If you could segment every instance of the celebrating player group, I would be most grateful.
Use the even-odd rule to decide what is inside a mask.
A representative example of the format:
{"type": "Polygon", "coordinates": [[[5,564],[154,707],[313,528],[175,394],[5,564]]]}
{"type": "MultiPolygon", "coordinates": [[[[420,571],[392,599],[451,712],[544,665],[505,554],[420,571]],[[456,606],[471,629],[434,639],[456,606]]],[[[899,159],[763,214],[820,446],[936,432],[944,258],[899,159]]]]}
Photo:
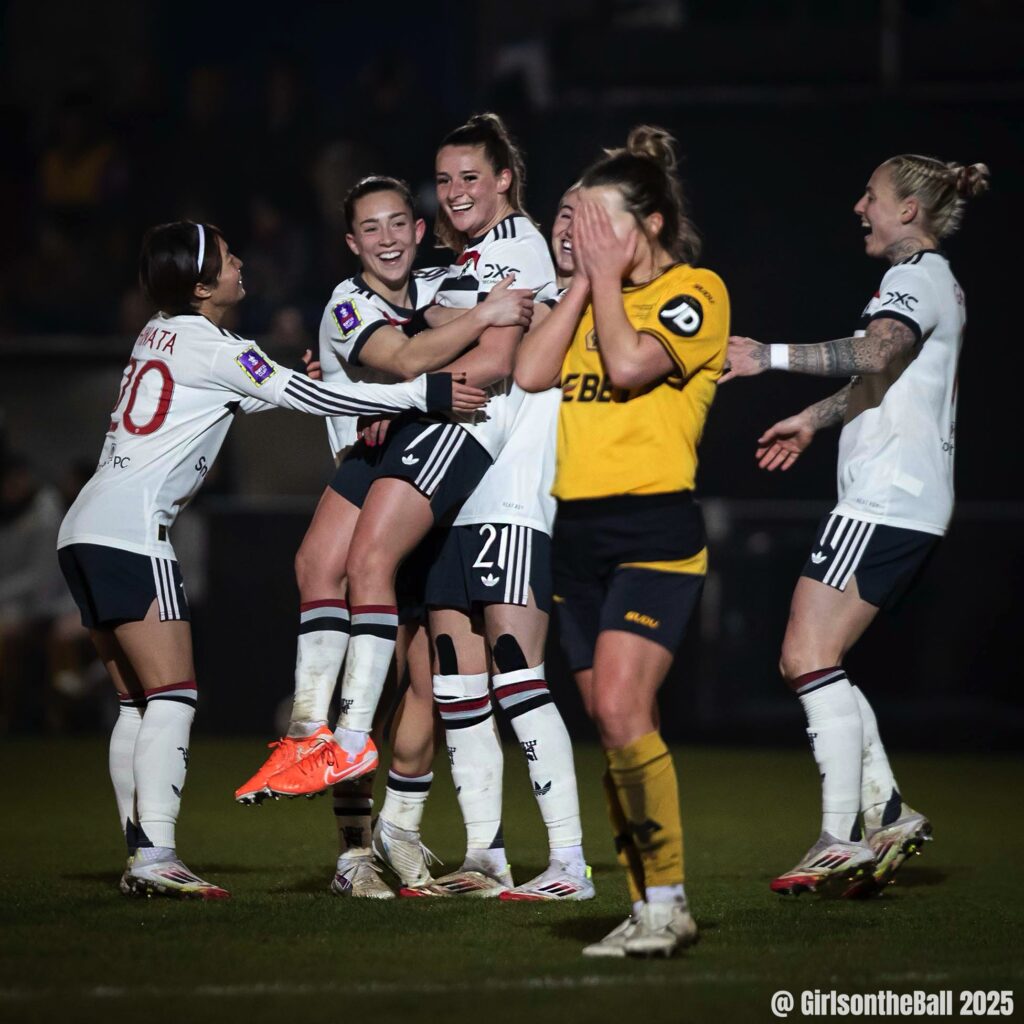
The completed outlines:
{"type": "Polygon", "coordinates": [[[958,229],[966,200],[987,189],[988,168],[903,154],[875,168],[854,211],[866,232],[865,252],[889,265],[851,336],[815,345],[766,344],[730,334],[729,294],[717,273],[698,265],[700,246],[677,171],[674,139],[659,127],[634,127],[623,147],[603,151],[561,197],[549,246],[526,211],[524,159],[498,116],[484,113],[446,135],[436,152],[437,242],[458,254],[451,266],[412,270],[425,230],[405,183],[380,174],[360,180],[346,196],[347,240],[361,271],[335,288],[321,318],[318,355],[298,374],[222,325],[243,296],[242,265],[214,224],[178,222],[151,228],[143,241],[139,280],[156,313],[138,337],[123,376],[97,470],[68,513],[58,539],[60,566],[121,701],[108,760],[128,856],[120,887],[127,894],[224,899],[228,891],[194,874],[178,857],[175,836],[197,695],[188,601],[170,537],[175,518],[200,487],[236,415],[282,407],[324,417],[336,465],[294,560],[300,603],[290,726],[234,797],[240,804],[332,791],[340,850],[330,890],[341,896],[577,901],[595,896],[584,852],[572,743],[548,688],[543,657],[550,613],[557,608],[560,641],[607,757],[602,789],[631,904],[622,923],[582,951],[596,957],[669,955],[698,937],[684,885],[683,843],[675,763],[660,734],[656,699],[700,599],[709,560],[702,515],[694,496],[699,440],[720,384],[771,370],[845,379],[840,391],[764,431],[755,453],[763,470],[790,469],[820,429],[840,424],[837,504],[818,529],[794,591],[779,669],[803,705],[822,787],[821,835],[794,868],[771,881],[774,892],[875,893],[932,834],[929,820],[906,803],[888,761],[868,699],[844,672],[843,659],[876,615],[904,594],[946,530],[951,516],[957,369],[965,322],[965,298],[938,243],[958,229]],[[517,884],[509,869],[502,828],[503,753],[493,715],[505,715],[522,749],[551,851],[547,870],[517,884]],[[460,868],[441,874],[420,835],[432,777],[438,715],[467,835],[460,868]],[[371,815],[389,677],[408,680],[393,716],[384,803],[371,815]],[[341,714],[328,721],[337,689],[341,714]]]}

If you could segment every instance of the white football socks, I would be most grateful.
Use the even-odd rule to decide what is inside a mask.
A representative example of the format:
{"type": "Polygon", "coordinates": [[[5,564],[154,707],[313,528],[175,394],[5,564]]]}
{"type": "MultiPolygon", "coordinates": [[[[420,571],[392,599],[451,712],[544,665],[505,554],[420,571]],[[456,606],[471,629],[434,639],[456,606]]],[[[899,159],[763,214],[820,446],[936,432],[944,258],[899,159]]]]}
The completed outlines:
{"type": "Polygon", "coordinates": [[[486,862],[504,860],[503,842],[501,838],[503,752],[494,724],[487,672],[469,675],[434,675],[434,695],[445,729],[447,749],[457,796],[467,833],[467,848],[473,858],[486,862]],[[501,851],[500,857],[485,855],[488,850],[501,851]]]}
{"type": "Polygon", "coordinates": [[[391,825],[409,832],[419,833],[425,806],[433,779],[433,773],[412,777],[404,776],[389,770],[384,802],[380,814],[381,820],[391,825]]]}
{"type": "Polygon", "coordinates": [[[136,740],[142,724],[146,698],[135,698],[129,695],[119,694],[119,712],[110,736],[108,761],[110,777],[113,784],[120,825],[125,837],[129,853],[135,852],[137,822],[135,806],[135,779],[133,763],[136,740]]]}
{"type": "Polygon", "coordinates": [[[887,805],[899,788],[890,766],[879,732],[876,717],[870,704],[859,687],[853,685],[852,690],[857,701],[863,728],[861,793],[861,807],[866,827],[875,828],[880,826],[887,805]]]}
{"type": "Polygon", "coordinates": [[[295,692],[288,735],[295,738],[308,736],[326,723],[330,704],[349,643],[349,613],[345,600],[325,600],[301,603],[295,674],[295,692]]]}
{"type": "Polygon", "coordinates": [[[861,841],[859,818],[861,789],[862,726],[858,702],[841,666],[804,674],[795,681],[798,686],[796,691],[807,716],[807,732],[821,777],[822,795],[822,829],[842,842],[861,841]]]}
{"type": "Polygon", "coordinates": [[[155,848],[175,849],[175,828],[188,766],[190,731],[195,712],[197,691],[194,681],[186,681],[146,691],[147,705],[136,739],[133,762],[139,823],[143,838],[155,848]]]}
{"type": "Polygon", "coordinates": [[[571,740],[545,681],[544,667],[543,663],[535,667],[493,675],[494,693],[500,705],[508,716],[527,761],[532,788],[547,830],[552,858],[568,865],[582,863],[582,830],[571,740]]]}
{"type": "Polygon", "coordinates": [[[395,649],[398,626],[397,608],[393,606],[353,605],[351,609],[351,638],[345,664],[341,696],[341,710],[337,724],[338,729],[369,734],[395,649]]]}

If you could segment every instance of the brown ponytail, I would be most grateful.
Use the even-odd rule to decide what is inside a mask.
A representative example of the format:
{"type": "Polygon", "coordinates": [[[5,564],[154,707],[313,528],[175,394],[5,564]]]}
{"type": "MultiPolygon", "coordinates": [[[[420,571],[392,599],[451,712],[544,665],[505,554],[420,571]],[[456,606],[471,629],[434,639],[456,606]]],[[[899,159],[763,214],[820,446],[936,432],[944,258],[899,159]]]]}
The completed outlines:
{"type": "MultiPolygon", "coordinates": [[[[528,217],[524,206],[525,198],[526,170],[522,153],[500,116],[491,111],[473,116],[463,125],[449,133],[440,143],[438,150],[448,146],[481,147],[490,166],[496,174],[507,169],[511,172],[512,179],[506,198],[512,210],[528,217]]],[[[435,226],[435,233],[438,244],[458,252],[464,248],[468,238],[452,226],[446,212],[441,207],[438,211],[435,226]]]]}
{"type": "Polygon", "coordinates": [[[640,223],[653,212],[661,213],[663,225],[656,240],[675,260],[693,264],[700,256],[700,238],[688,214],[678,171],[674,137],[663,128],[642,124],[631,129],[624,148],[610,149],[584,172],[580,182],[581,187],[614,186],[620,190],[626,207],[640,223]]]}

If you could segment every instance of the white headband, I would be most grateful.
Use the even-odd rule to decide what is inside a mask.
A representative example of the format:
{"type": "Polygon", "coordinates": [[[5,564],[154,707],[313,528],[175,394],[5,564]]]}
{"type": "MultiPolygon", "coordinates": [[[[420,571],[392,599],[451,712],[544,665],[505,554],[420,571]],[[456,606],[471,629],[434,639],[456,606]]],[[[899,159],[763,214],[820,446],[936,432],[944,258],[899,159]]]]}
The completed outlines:
{"type": "Polygon", "coordinates": [[[198,238],[197,273],[201,275],[205,252],[205,231],[202,224],[197,224],[198,238]]]}

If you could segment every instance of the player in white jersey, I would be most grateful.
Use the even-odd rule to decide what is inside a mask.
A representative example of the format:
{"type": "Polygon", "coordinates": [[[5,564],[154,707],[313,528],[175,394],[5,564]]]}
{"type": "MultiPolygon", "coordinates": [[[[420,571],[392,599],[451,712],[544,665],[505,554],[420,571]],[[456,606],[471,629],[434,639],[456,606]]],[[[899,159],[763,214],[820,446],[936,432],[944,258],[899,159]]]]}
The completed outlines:
{"type": "MultiPolygon", "coordinates": [[[[317,375],[329,380],[393,382],[447,364],[490,326],[528,325],[533,295],[527,290],[510,288],[510,276],[467,315],[428,330],[421,312],[433,299],[445,269],[411,270],[426,224],[414,214],[411,195],[404,181],[373,175],[358,182],[344,198],[348,244],[361,263],[362,272],[336,286],[321,319],[317,375]]],[[[358,422],[353,416],[328,419],[330,447],[340,466],[333,482],[324,492],[295,561],[301,604],[293,707],[289,728],[259,771],[236,791],[237,801],[254,804],[273,791],[271,780],[304,756],[321,735],[330,735],[326,716],[347,643],[350,617],[344,594],[348,548],[360,509],[343,496],[347,485],[366,493],[381,451],[377,441],[387,420],[363,428],[364,442],[357,443],[358,422]]],[[[399,577],[398,677],[402,677],[407,649],[410,653],[411,687],[402,706],[392,774],[396,787],[412,779],[425,802],[424,778],[432,759],[433,721],[427,637],[418,627],[423,596],[415,594],[415,558],[399,577]]],[[[369,860],[369,817],[373,778],[335,789],[335,808],[341,846],[335,892],[388,897],[392,892],[377,879],[369,860]]]]}
{"type": "Polygon", "coordinates": [[[842,423],[838,467],[839,501],[822,524],[794,595],[779,667],[807,713],[808,733],[822,778],[822,836],[796,867],[770,883],[774,892],[830,891],[851,896],[877,891],[932,834],[929,821],[904,803],[880,739],[874,712],[861,690],[849,682],[841,662],[881,609],[889,607],[907,590],[947,528],[953,509],[953,462],[958,360],[966,317],[963,293],[937,243],[958,229],[966,199],[988,188],[985,165],[960,166],[917,155],[891,157],[875,170],[854,210],[866,231],[866,253],[890,264],[853,337],[814,345],[764,345],[743,336],[730,339],[728,379],[773,369],[852,378],[838,393],[771,427],[760,439],[756,457],[764,470],[789,469],[821,428],[842,423]]]}
{"type": "MultiPolygon", "coordinates": [[[[418,419],[392,426],[368,489],[359,480],[342,487],[342,494],[361,510],[349,550],[347,569],[351,626],[342,686],[341,711],[335,740],[328,740],[275,779],[274,792],[289,796],[316,792],[337,781],[369,773],[379,758],[368,733],[394,651],[397,626],[395,579],[397,568],[436,523],[451,515],[478,483],[500,451],[510,414],[509,380],[521,326],[486,329],[475,344],[449,366],[465,373],[470,381],[489,390],[487,416],[418,419]]],[[[436,158],[439,239],[462,254],[438,290],[438,304],[450,308],[427,311],[427,322],[435,326],[473,307],[512,272],[518,286],[538,293],[554,279],[543,239],[521,211],[523,160],[497,116],[479,115],[443,139],[436,158]]]]}
{"type": "Polygon", "coordinates": [[[224,898],[226,891],[193,875],[175,853],[175,825],[188,762],[188,741],[196,700],[189,607],[169,534],[178,514],[198,490],[217,455],[236,412],[285,407],[322,416],[395,413],[407,408],[480,408],[486,396],[442,374],[395,386],[314,383],[273,362],[255,345],[220,326],[226,313],[244,297],[240,265],[216,227],[182,222],[151,228],[143,243],[139,276],[149,299],[161,310],[140,333],[121,382],[97,471],[66,514],[58,539],[60,565],[83,619],[121,697],[121,710],[110,741],[110,764],[120,818],[132,858],[121,884],[126,892],[224,898]]]}
{"type": "MultiPolygon", "coordinates": [[[[426,595],[437,662],[435,696],[445,729],[448,755],[467,832],[467,853],[462,867],[427,887],[435,895],[499,896],[505,900],[583,900],[595,895],[583,853],[576,779],[570,738],[547,685],[543,661],[552,597],[550,538],[555,512],[552,490],[560,388],[521,396],[515,387],[511,396],[518,406],[501,453],[447,530],[428,578],[426,595]],[[540,876],[513,888],[501,827],[503,754],[492,716],[490,688],[510,722],[526,758],[532,788],[548,832],[550,863],[540,876]],[[473,620],[482,619],[484,646],[473,620]]],[[[551,248],[564,265],[567,253],[559,251],[571,198],[562,199],[551,248]]],[[[390,823],[383,813],[379,827],[386,836],[390,823]]]]}

